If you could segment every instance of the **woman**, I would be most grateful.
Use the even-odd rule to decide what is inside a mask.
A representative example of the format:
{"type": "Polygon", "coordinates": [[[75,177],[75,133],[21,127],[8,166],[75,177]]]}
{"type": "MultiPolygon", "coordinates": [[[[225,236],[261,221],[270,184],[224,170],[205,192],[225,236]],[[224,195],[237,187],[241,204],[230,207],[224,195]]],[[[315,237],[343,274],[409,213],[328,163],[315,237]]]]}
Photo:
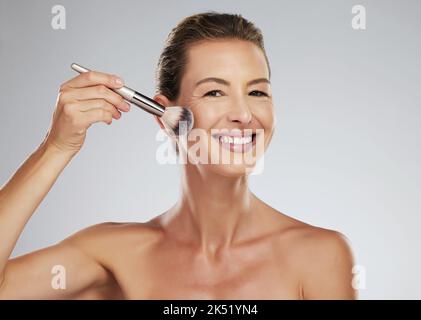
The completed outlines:
{"type": "MultiPolygon", "coordinates": [[[[50,247],[9,260],[16,242],[26,223],[64,168],[81,149],[88,127],[100,121],[110,124],[130,108],[111,88],[122,87],[123,81],[116,76],[94,71],[74,77],[62,85],[50,129],[43,142],[3,187],[0,194],[0,298],[85,299],[355,299],[356,293],[352,286],[352,253],[345,237],[338,232],[309,225],[275,210],[256,197],[247,187],[250,162],[188,162],[182,165],[181,195],[179,201],[167,211],[145,223],[103,223],[89,227],[50,247]],[[66,288],[58,291],[52,284],[52,267],[59,265],[65,270],[66,288]]],[[[189,106],[195,117],[194,128],[206,134],[198,142],[208,161],[223,149],[231,155],[245,153],[246,142],[235,136],[235,128],[245,140],[247,132],[257,133],[265,151],[272,137],[275,123],[270,84],[270,71],[261,33],[253,24],[238,15],[211,13],[196,14],[185,19],[172,30],[158,64],[156,101],[166,106],[177,105],[189,106]],[[213,129],[228,129],[221,135],[214,135],[213,129]]],[[[190,138],[185,146],[179,138],[176,142],[179,155],[188,154],[193,144],[190,138]]],[[[255,155],[251,168],[260,155],[257,146],[257,138],[253,135],[252,150],[255,155]]]]}

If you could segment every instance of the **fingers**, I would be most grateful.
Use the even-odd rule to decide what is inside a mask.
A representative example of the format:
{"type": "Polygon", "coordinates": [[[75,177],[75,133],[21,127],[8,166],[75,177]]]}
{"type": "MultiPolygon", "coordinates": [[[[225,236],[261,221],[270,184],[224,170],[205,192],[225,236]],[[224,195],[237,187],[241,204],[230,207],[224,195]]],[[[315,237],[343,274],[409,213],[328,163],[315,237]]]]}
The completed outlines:
{"type": "Polygon", "coordinates": [[[104,73],[96,71],[90,71],[80,74],[73,78],[62,84],[61,89],[72,88],[79,88],[92,86],[99,85],[103,85],[112,88],[121,88],[124,84],[123,80],[117,76],[104,73]]]}
{"type": "Polygon", "coordinates": [[[62,150],[70,150],[73,154],[79,151],[83,144],[87,130],[93,123],[100,122],[111,124],[113,119],[121,119],[121,114],[120,110],[127,112],[130,108],[121,96],[111,89],[123,87],[123,81],[116,76],[94,71],[90,71],[79,75],[62,84],[60,88],[52,120],[51,128],[46,138],[49,145],[59,145],[62,150]]]}
{"type": "Polygon", "coordinates": [[[72,103],[70,108],[72,108],[86,114],[87,113],[91,110],[96,109],[102,109],[107,112],[110,113],[111,117],[115,119],[119,119],[121,117],[121,113],[111,104],[107,101],[103,99],[94,99],[90,100],[86,100],[72,103]]]}
{"type": "Polygon", "coordinates": [[[98,122],[104,122],[108,124],[109,126],[112,122],[112,115],[109,111],[102,108],[93,108],[95,109],[91,109],[84,112],[84,116],[82,120],[84,127],[88,127],[92,124],[98,122]]]}
{"type": "Polygon", "coordinates": [[[79,118],[80,124],[84,127],[88,127],[94,123],[99,122],[106,122],[109,126],[112,122],[112,119],[118,119],[121,117],[121,113],[111,104],[105,100],[101,99],[95,99],[91,100],[86,100],[82,102],[73,103],[69,105],[70,109],[79,111],[81,115],[79,118]]]}
{"type": "Polygon", "coordinates": [[[105,86],[103,84],[94,86],[69,90],[64,91],[61,98],[65,101],[73,101],[75,100],[80,101],[96,99],[103,99],[113,105],[118,109],[124,112],[128,112],[130,110],[130,106],[121,96],[105,86]]]}

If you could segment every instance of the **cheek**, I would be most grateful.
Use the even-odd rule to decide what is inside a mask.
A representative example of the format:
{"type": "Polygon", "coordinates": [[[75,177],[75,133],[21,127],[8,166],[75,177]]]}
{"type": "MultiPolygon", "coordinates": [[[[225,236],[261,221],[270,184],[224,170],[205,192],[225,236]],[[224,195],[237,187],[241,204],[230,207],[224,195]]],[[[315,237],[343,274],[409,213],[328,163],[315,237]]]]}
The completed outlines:
{"type": "Polygon", "coordinates": [[[223,114],[223,108],[207,103],[193,101],[189,101],[189,106],[194,116],[194,123],[193,130],[189,134],[187,143],[189,151],[193,153],[195,158],[199,158],[204,157],[203,161],[204,159],[206,162],[211,140],[209,132],[221,118],[223,114]]]}
{"type": "Polygon", "coordinates": [[[272,103],[259,103],[261,104],[256,104],[252,111],[254,116],[256,119],[261,125],[265,130],[270,130],[274,128],[276,120],[275,119],[275,113],[274,108],[272,103]]]}
{"type": "Polygon", "coordinates": [[[226,107],[221,104],[213,103],[199,103],[195,104],[191,104],[190,108],[193,113],[195,119],[195,123],[194,128],[202,128],[208,130],[213,127],[215,123],[219,121],[225,112],[226,107]]]}
{"type": "Polygon", "coordinates": [[[263,118],[262,123],[263,127],[270,131],[273,131],[276,125],[276,117],[274,112],[272,111],[270,112],[266,112],[264,116],[261,118],[263,118]]]}
{"type": "Polygon", "coordinates": [[[276,117],[274,108],[272,104],[264,104],[266,105],[262,105],[257,108],[255,108],[253,112],[256,120],[264,130],[264,134],[265,146],[266,146],[270,143],[272,136],[273,136],[276,125],[276,117]]]}

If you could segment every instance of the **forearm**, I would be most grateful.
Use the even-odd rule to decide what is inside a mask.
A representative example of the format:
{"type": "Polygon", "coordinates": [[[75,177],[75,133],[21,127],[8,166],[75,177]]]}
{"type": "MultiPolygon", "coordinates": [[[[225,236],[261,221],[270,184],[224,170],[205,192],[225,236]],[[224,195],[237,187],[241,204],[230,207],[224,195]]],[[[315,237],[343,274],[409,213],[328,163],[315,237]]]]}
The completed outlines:
{"type": "Polygon", "coordinates": [[[73,156],[47,145],[42,143],[19,168],[11,178],[3,186],[0,190],[0,283],[1,285],[3,272],[8,260],[25,225],[51,188],[57,178],[73,156]]]}

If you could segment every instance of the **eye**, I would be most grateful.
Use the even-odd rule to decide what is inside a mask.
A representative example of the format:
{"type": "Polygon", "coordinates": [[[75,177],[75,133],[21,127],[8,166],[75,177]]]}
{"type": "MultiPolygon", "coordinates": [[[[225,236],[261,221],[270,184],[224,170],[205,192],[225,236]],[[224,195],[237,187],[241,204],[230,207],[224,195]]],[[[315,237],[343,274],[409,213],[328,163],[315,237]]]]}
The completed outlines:
{"type": "Polygon", "coordinates": [[[255,90],[249,93],[251,94],[251,95],[259,97],[265,96],[268,97],[268,93],[267,95],[266,93],[262,91],[255,90]]]}
{"type": "Polygon", "coordinates": [[[218,97],[217,95],[219,92],[222,96],[222,92],[219,90],[214,90],[210,91],[204,94],[206,95],[203,96],[207,96],[218,97]]]}

